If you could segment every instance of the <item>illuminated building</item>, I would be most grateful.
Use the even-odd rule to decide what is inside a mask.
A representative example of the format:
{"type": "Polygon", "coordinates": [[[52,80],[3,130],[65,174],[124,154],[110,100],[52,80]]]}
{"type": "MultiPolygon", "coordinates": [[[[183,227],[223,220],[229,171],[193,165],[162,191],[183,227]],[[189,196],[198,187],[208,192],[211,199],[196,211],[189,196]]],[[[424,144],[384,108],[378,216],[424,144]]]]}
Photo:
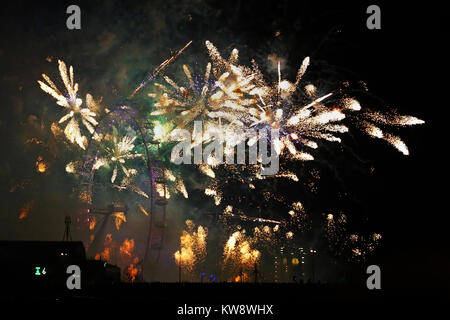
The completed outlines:
{"type": "Polygon", "coordinates": [[[314,281],[316,280],[315,267],[315,258],[318,252],[312,248],[306,249],[302,247],[298,248],[288,248],[281,247],[278,255],[274,256],[273,268],[274,282],[288,282],[301,281],[306,282],[309,280],[314,281]]]}

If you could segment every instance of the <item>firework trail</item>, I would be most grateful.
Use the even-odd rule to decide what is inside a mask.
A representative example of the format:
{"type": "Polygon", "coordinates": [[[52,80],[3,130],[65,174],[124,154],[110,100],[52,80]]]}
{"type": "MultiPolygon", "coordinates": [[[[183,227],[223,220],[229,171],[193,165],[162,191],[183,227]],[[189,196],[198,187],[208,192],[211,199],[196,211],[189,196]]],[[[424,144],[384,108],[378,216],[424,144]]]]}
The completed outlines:
{"type": "Polygon", "coordinates": [[[173,61],[192,43],[192,39],[181,49],[177,52],[177,54],[166,60],[162,63],[151,73],[147,76],[145,80],[141,82],[139,86],[134,90],[130,97],[134,97],[137,92],[147,85],[147,83],[151,81],[162,71],[173,61]]]}

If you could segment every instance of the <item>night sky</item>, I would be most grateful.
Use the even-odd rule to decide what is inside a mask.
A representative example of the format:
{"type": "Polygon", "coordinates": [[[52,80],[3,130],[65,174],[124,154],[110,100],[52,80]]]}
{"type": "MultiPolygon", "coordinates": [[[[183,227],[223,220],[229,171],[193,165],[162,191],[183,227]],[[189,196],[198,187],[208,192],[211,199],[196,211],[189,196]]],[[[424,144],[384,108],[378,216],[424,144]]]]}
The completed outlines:
{"type": "MultiPolygon", "coordinates": [[[[293,78],[302,59],[308,54],[315,63],[312,70],[325,88],[339,74],[339,79],[363,80],[373,97],[371,109],[394,107],[401,114],[412,115],[424,120],[425,125],[403,128],[397,131],[409,147],[410,156],[406,157],[382,141],[356,135],[349,137],[346,146],[327,152],[327,160],[319,163],[325,170],[323,193],[311,203],[310,208],[318,211],[338,200],[337,191],[351,194],[342,206],[354,220],[356,230],[376,230],[383,234],[382,242],[369,261],[382,266],[386,287],[443,287],[449,285],[448,210],[441,204],[446,202],[446,154],[448,133],[443,132],[441,123],[447,108],[447,66],[448,52],[444,45],[448,37],[448,12],[437,4],[415,5],[411,2],[393,5],[381,3],[382,30],[368,30],[365,25],[367,16],[365,9],[374,1],[349,3],[310,1],[169,1],[145,1],[67,2],[63,1],[30,3],[17,1],[4,4],[1,14],[0,68],[0,182],[0,240],[61,240],[63,229],[63,218],[74,206],[72,192],[75,182],[64,173],[65,162],[72,157],[54,142],[44,146],[29,144],[26,140],[37,136],[46,141],[51,135],[48,125],[60,118],[58,106],[40,90],[36,81],[45,73],[56,79],[56,60],[60,58],[75,67],[75,77],[83,91],[102,97],[105,104],[118,105],[150,71],[190,40],[194,43],[166,72],[176,72],[183,62],[204,69],[207,59],[204,41],[211,40],[226,57],[235,46],[240,51],[240,63],[249,64],[252,57],[267,68],[267,54],[274,53],[286,60],[286,78],[293,78]],[[66,30],[66,7],[72,3],[79,4],[82,13],[81,30],[66,30]],[[36,173],[36,157],[43,153],[52,164],[45,174],[36,173]],[[26,219],[19,220],[20,207],[34,200],[34,208],[26,219]],[[326,169],[329,162],[334,162],[338,176],[326,169]],[[19,184],[23,186],[10,191],[19,184]]],[[[185,209],[201,213],[201,198],[192,204],[180,203],[185,209]]],[[[288,186],[281,185],[274,191],[288,194],[297,192],[288,186]]]]}

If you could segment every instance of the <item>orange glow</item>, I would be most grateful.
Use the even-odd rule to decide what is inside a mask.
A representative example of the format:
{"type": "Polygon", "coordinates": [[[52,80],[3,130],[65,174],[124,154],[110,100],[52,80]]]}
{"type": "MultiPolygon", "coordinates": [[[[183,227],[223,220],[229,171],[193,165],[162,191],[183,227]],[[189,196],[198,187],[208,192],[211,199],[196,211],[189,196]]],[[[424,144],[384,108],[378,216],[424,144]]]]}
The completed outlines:
{"type": "Polygon", "coordinates": [[[123,243],[120,247],[120,254],[123,255],[130,256],[131,258],[134,248],[135,244],[134,239],[125,239],[123,243]]]}
{"type": "Polygon", "coordinates": [[[32,201],[31,201],[27,203],[20,209],[20,213],[19,218],[21,220],[27,217],[28,215],[31,211],[33,203],[32,201]]]}
{"type": "Polygon", "coordinates": [[[127,267],[127,271],[128,277],[130,282],[134,282],[139,272],[139,270],[136,265],[139,261],[138,257],[134,258],[133,263],[132,263],[127,267]]]}
{"type": "Polygon", "coordinates": [[[111,261],[111,256],[113,243],[112,236],[111,234],[107,234],[105,238],[104,244],[105,248],[104,251],[98,254],[96,254],[95,259],[96,260],[111,261]]]}
{"type": "Polygon", "coordinates": [[[134,253],[135,245],[135,240],[126,238],[123,242],[119,249],[120,253],[120,260],[119,265],[124,266],[124,274],[126,278],[129,282],[134,282],[139,273],[139,268],[138,264],[139,262],[139,258],[135,256],[135,251],[134,253]]]}
{"type": "Polygon", "coordinates": [[[127,222],[125,215],[123,212],[117,212],[112,215],[115,217],[115,221],[116,229],[119,230],[120,230],[120,227],[123,222],[127,222]]]}
{"type": "Polygon", "coordinates": [[[147,216],[149,216],[149,214],[141,204],[138,205],[142,213],[143,213],[147,216]]]}
{"type": "Polygon", "coordinates": [[[95,217],[91,217],[90,219],[89,217],[89,230],[93,230],[94,229],[96,224],[96,220],[95,217]]]}
{"type": "Polygon", "coordinates": [[[43,144],[43,142],[37,138],[33,137],[34,138],[28,139],[27,138],[26,143],[33,144],[33,143],[38,145],[43,144]]]}
{"type": "Polygon", "coordinates": [[[241,274],[237,276],[233,279],[230,279],[237,283],[240,282],[248,282],[250,280],[249,276],[247,272],[242,272],[241,274]]]}
{"type": "Polygon", "coordinates": [[[95,255],[95,260],[99,260],[110,261],[111,255],[111,248],[105,248],[103,252],[95,255]]]}
{"type": "Polygon", "coordinates": [[[36,168],[38,172],[43,173],[47,170],[48,165],[47,164],[43,159],[42,156],[39,156],[37,159],[36,164],[36,168]]]}

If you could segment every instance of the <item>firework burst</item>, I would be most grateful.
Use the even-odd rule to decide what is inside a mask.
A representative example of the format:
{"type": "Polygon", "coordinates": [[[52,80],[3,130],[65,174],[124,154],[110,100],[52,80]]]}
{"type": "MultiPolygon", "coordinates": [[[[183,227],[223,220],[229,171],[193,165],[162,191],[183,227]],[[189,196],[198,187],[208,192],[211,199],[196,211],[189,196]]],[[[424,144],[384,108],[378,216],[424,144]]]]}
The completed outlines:
{"type": "Polygon", "coordinates": [[[252,269],[253,269],[260,259],[261,255],[260,251],[254,248],[256,238],[249,237],[245,234],[245,230],[240,231],[235,231],[230,235],[225,244],[223,254],[223,263],[222,267],[225,273],[230,273],[232,281],[237,273],[242,278],[249,274],[252,269]]]}
{"type": "Polygon", "coordinates": [[[206,228],[202,226],[198,226],[195,232],[195,225],[192,220],[186,220],[187,230],[183,230],[183,232],[180,238],[180,250],[176,251],[174,254],[175,261],[177,265],[182,267],[185,273],[191,273],[194,271],[196,266],[204,261],[206,257],[206,246],[207,236],[208,232],[206,228]]]}
{"type": "Polygon", "coordinates": [[[94,165],[94,169],[98,169],[103,166],[113,166],[113,170],[111,178],[111,183],[114,183],[117,177],[119,167],[124,174],[128,179],[136,171],[133,169],[129,169],[125,166],[126,160],[134,159],[142,156],[143,155],[132,151],[135,147],[134,142],[137,137],[128,135],[120,136],[117,129],[113,127],[113,135],[108,135],[104,138],[105,144],[109,144],[103,147],[105,152],[105,156],[98,158],[94,165]]]}
{"type": "Polygon", "coordinates": [[[38,80],[38,82],[42,90],[52,96],[57,100],[57,104],[67,109],[67,114],[60,118],[58,123],[61,124],[69,120],[64,130],[65,136],[71,143],[75,143],[80,146],[83,150],[86,149],[88,142],[87,138],[82,134],[79,123],[80,121],[91,135],[94,133],[95,127],[98,123],[95,118],[96,114],[93,110],[97,109],[97,105],[93,98],[90,94],[87,93],[85,103],[87,107],[82,107],[83,100],[78,97],[78,83],[74,83],[73,67],[71,65],[68,72],[66,65],[63,61],[58,60],[60,75],[65,87],[65,93],[63,94],[49,77],[43,73],[42,76],[46,83],[42,81],[38,80]]]}
{"type": "MultiPolygon", "coordinates": [[[[424,123],[424,121],[411,116],[398,115],[394,112],[387,113],[375,112],[362,107],[356,99],[344,95],[340,89],[337,93],[331,92],[320,94],[318,89],[311,83],[304,84],[302,79],[310,63],[309,56],[303,60],[294,83],[282,78],[280,61],[278,64],[278,81],[271,85],[267,84],[261,72],[255,62],[253,62],[253,70],[256,87],[252,92],[256,92],[258,103],[248,109],[249,116],[243,121],[250,126],[258,128],[265,127],[279,130],[280,137],[273,141],[275,149],[277,153],[296,160],[304,161],[315,160],[309,150],[317,149],[319,145],[319,140],[342,143],[340,135],[349,132],[349,127],[343,123],[347,118],[358,128],[373,137],[381,138],[387,141],[405,155],[410,154],[404,142],[398,137],[381,130],[378,125],[388,126],[410,126],[424,123]],[[303,90],[299,90],[301,86],[303,90]]],[[[248,143],[256,143],[256,138],[248,143]]]]}
{"type": "Polygon", "coordinates": [[[252,77],[247,68],[234,66],[238,58],[237,48],[233,50],[228,60],[224,60],[213,45],[207,40],[206,45],[215,64],[208,63],[203,77],[192,74],[191,70],[187,65],[183,65],[183,70],[187,80],[185,86],[180,86],[168,76],[164,76],[166,85],[156,83],[155,87],[160,91],[148,95],[158,100],[155,104],[158,110],[153,112],[152,115],[166,115],[171,117],[175,130],[187,127],[195,120],[202,120],[205,127],[204,139],[207,140],[212,136],[211,131],[223,122],[236,128],[244,126],[240,120],[247,111],[247,107],[255,102],[254,98],[250,96],[253,92],[255,85],[251,83],[252,77]]]}

